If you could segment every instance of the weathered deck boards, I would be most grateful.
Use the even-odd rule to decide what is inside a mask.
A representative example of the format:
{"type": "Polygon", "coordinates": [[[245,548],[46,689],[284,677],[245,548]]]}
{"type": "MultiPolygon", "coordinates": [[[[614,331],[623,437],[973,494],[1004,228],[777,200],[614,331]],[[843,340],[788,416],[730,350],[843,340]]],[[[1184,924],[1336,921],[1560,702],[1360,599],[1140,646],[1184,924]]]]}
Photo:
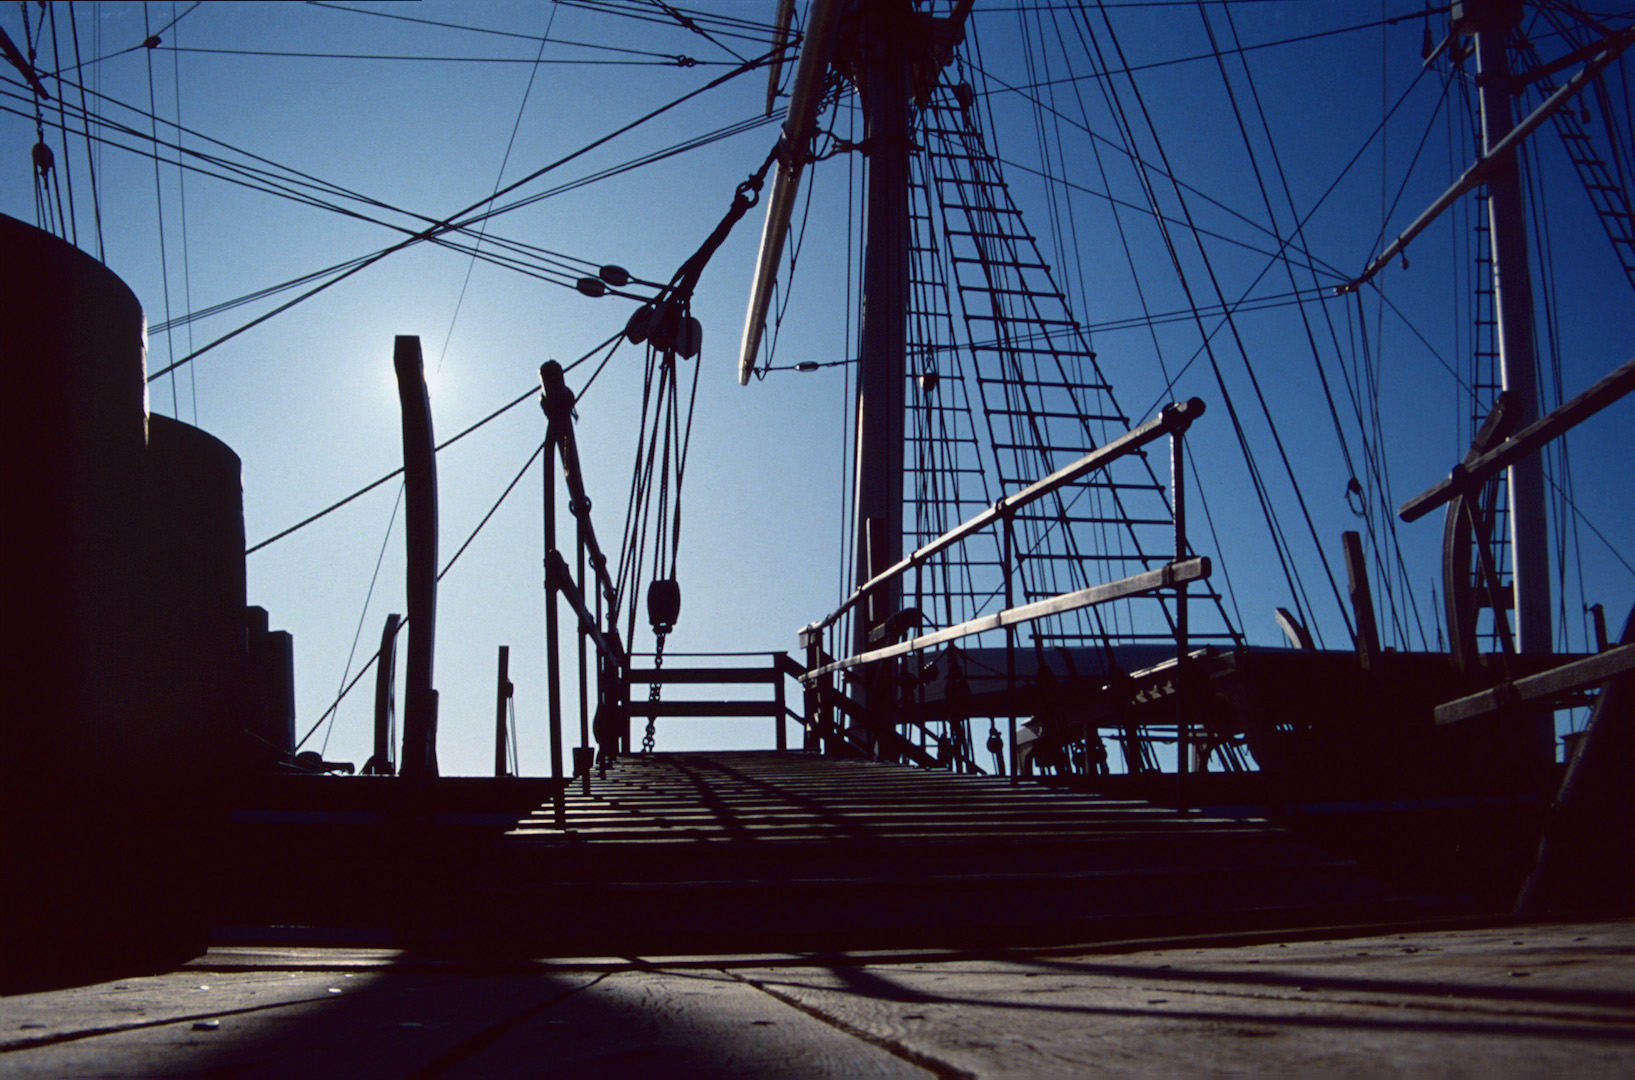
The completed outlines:
{"type": "Polygon", "coordinates": [[[1105,1072],[1305,1074],[1313,1072],[1628,1075],[1635,1067],[1635,922],[1616,922],[1404,931],[1348,937],[1342,931],[1221,941],[1179,940],[1116,943],[1099,949],[961,953],[938,950],[892,955],[608,958],[486,966],[425,959],[391,950],[218,949],[175,972],[0,999],[0,1076],[446,1077],[575,1076],[1058,1076],[1105,1072]]]}
{"type": "Polygon", "coordinates": [[[796,752],[663,753],[624,759],[584,795],[578,782],[569,789],[564,829],[547,802],[505,834],[405,820],[282,826],[260,818],[243,821],[223,883],[214,941],[410,945],[513,957],[849,949],[935,945],[974,946],[1078,942],[1119,937],[1401,920],[1420,914],[1416,906],[1315,845],[1263,822],[1215,818],[1034,785],[796,752]]]}
{"type": "Polygon", "coordinates": [[[663,753],[621,762],[585,796],[577,783],[570,789],[565,830],[556,826],[553,808],[544,806],[495,846],[462,923],[465,942],[553,955],[642,951],[714,951],[1090,940],[1118,935],[1369,921],[1403,916],[1410,908],[1345,861],[1264,822],[1213,819],[1124,800],[1046,790],[1035,785],[792,752],[663,753]]]}

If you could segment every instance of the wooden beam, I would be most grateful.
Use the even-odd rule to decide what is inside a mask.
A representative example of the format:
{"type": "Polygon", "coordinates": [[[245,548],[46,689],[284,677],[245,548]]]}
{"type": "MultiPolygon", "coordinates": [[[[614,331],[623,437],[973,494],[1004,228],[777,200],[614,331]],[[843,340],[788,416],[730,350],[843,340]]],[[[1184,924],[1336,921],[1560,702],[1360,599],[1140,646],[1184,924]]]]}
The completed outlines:
{"type": "Polygon", "coordinates": [[[809,681],[832,672],[917,651],[985,631],[1000,629],[1089,606],[1135,596],[1209,577],[1211,572],[1210,559],[1199,556],[1116,581],[1037,601],[959,624],[891,646],[861,653],[849,658],[832,662],[805,674],[802,680],[809,681]]]}
{"type": "Polygon", "coordinates": [[[696,718],[728,718],[751,717],[764,718],[774,716],[780,707],[776,701],[654,701],[636,700],[629,703],[628,711],[633,716],[696,718]]]}
{"type": "Polygon", "coordinates": [[[803,633],[825,629],[882,583],[926,561],[938,553],[1057,490],[1173,432],[1184,431],[1205,412],[1206,405],[1201,399],[1194,398],[1166,406],[1159,415],[1010,496],[1001,497],[992,507],[977,514],[866,581],[834,612],[817,625],[803,629],[803,633]]]}
{"type": "Polygon", "coordinates": [[[783,676],[776,667],[753,668],[748,667],[713,668],[666,667],[660,669],[644,668],[632,668],[629,673],[630,680],[634,683],[742,684],[773,683],[783,676]]]}
{"type": "Polygon", "coordinates": [[[1615,677],[1635,670],[1635,644],[1628,644],[1524,678],[1499,683],[1493,688],[1438,706],[1435,711],[1436,724],[1445,725],[1489,715],[1507,707],[1548,703],[1568,694],[1599,685],[1615,677]]]}
{"type": "Polygon", "coordinates": [[[1467,192],[1487,181],[1497,162],[1514,152],[1520,143],[1635,41],[1635,28],[1627,28],[1606,38],[1590,62],[1520,122],[1485,154],[1474,163],[1372,262],[1359,277],[1336,289],[1340,294],[1354,291],[1374,276],[1407,248],[1409,243],[1467,192]]]}
{"type": "Polygon", "coordinates": [[[496,698],[495,746],[495,778],[509,776],[507,746],[507,725],[508,713],[507,706],[513,694],[513,686],[509,679],[509,646],[501,644],[498,648],[496,698]]]}
{"type": "Polygon", "coordinates": [[[1451,501],[1460,490],[1475,487],[1495,473],[1537,450],[1545,444],[1635,390],[1635,358],[1632,358],[1588,389],[1549,414],[1529,425],[1490,451],[1479,456],[1470,464],[1456,466],[1448,478],[1403,503],[1398,516],[1405,522],[1412,522],[1434,509],[1451,501]]]}
{"type": "Polygon", "coordinates": [[[384,775],[392,775],[396,771],[393,762],[392,738],[396,724],[395,694],[397,663],[396,643],[401,621],[400,614],[392,613],[387,616],[383,629],[376,667],[377,676],[376,683],[373,754],[364,771],[384,775]]]}
{"type": "Polygon", "coordinates": [[[1285,607],[1276,607],[1274,611],[1274,618],[1293,648],[1309,651],[1315,650],[1315,642],[1309,630],[1285,607]]]}
{"type": "Polygon", "coordinates": [[[836,0],[815,0],[808,12],[805,35],[791,91],[791,101],[780,140],[780,161],[773,177],[742,338],[738,376],[740,385],[746,385],[753,370],[799,186],[799,182],[812,141],[841,16],[846,5],[836,0]]]}
{"type": "Polygon", "coordinates": [[[784,60],[783,52],[787,47],[793,20],[793,0],[780,0],[774,22],[775,29],[773,45],[778,52],[769,68],[765,104],[765,116],[770,117],[774,108],[784,60]]]}
{"type": "Polygon", "coordinates": [[[410,624],[405,673],[403,749],[399,772],[405,777],[437,777],[437,696],[433,688],[438,560],[438,501],[435,444],[429,395],[424,376],[421,343],[418,336],[398,335],[394,343],[394,365],[399,393],[404,461],[407,620],[410,624]]]}
{"type": "Polygon", "coordinates": [[[1356,624],[1356,649],[1363,671],[1375,670],[1381,652],[1365,557],[1361,543],[1360,534],[1354,531],[1346,531],[1342,535],[1348,578],[1349,592],[1356,624]]]}

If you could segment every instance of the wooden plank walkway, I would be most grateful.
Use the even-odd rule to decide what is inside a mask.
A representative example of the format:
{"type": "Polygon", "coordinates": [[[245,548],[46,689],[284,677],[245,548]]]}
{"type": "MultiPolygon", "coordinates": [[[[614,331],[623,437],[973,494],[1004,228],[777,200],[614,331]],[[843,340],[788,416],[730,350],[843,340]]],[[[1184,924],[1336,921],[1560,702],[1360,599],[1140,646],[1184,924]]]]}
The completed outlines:
{"type": "Polygon", "coordinates": [[[621,760],[605,777],[570,786],[561,828],[553,804],[516,803],[515,827],[463,825],[463,816],[343,813],[308,822],[302,815],[237,812],[215,887],[212,942],[398,946],[502,958],[1067,944],[1131,937],[1395,922],[1448,912],[1392,892],[1347,860],[1268,823],[1163,809],[1141,801],[796,751],[655,754],[621,760]]]}
{"type": "Polygon", "coordinates": [[[1037,785],[794,752],[662,753],[623,760],[585,794],[577,782],[566,801],[566,828],[557,828],[553,807],[542,807],[494,846],[461,914],[456,944],[544,955],[1038,943],[1398,919],[1415,912],[1414,905],[1365,877],[1356,866],[1265,822],[1207,818],[1138,802],[1049,790],[1037,785]]]}

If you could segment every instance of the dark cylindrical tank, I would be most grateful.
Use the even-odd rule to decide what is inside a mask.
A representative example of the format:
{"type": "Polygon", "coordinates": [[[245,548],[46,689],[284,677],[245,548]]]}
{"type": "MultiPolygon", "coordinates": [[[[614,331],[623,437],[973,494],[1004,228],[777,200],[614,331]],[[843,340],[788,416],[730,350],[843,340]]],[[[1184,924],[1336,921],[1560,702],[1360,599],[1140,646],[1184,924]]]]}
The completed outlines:
{"type": "Polygon", "coordinates": [[[0,911],[0,983],[32,985],[175,963],[202,950],[208,925],[204,888],[222,822],[227,739],[241,726],[245,677],[243,525],[238,458],[220,442],[182,423],[146,416],[145,322],[137,299],[117,276],[74,247],[12,219],[0,217],[0,359],[10,383],[0,399],[0,612],[0,650],[9,672],[0,717],[0,911]]]}
{"type": "Polygon", "coordinates": [[[123,680],[136,666],[129,613],[140,568],[133,521],[146,434],[144,365],[145,325],[140,304],[118,277],[72,246],[12,219],[0,217],[0,341],[8,387],[0,397],[0,488],[5,556],[0,573],[6,655],[17,677],[6,713],[7,759],[32,761],[30,772],[64,773],[82,761],[92,734],[86,725],[122,706],[128,696],[123,680]],[[88,663],[107,676],[89,679],[88,663]]]}
{"type": "Polygon", "coordinates": [[[239,768],[252,772],[273,772],[289,765],[295,754],[293,659],[293,638],[288,632],[270,630],[268,611],[259,607],[247,607],[246,616],[248,662],[246,715],[239,750],[239,768]]]}
{"type": "Polygon", "coordinates": [[[164,772],[221,771],[230,767],[229,759],[242,719],[246,664],[246,576],[240,459],[227,445],[195,427],[158,415],[149,418],[149,438],[144,460],[144,503],[140,517],[146,550],[142,620],[147,654],[140,694],[141,720],[122,734],[130,754],[145,767],[164,772]]]}

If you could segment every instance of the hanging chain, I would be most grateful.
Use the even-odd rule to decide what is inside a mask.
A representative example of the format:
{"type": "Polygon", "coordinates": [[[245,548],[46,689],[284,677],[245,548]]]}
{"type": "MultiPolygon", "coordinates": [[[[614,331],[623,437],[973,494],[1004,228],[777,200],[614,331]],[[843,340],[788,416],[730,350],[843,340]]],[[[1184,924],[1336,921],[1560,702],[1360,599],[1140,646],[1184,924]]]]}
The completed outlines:
{"type": "MultiPolygon", "coordinates": [[[[660,702],[662,681],[658,677],[663,665],[667,633],[658,632],[656,638],[654,669],[655,677],[649,687],[649,703],[660,702]]],[[[656,714],[650,710],[642,743],[642,752],[644,755],[653,753],[655,742],[656,714]]]]}

